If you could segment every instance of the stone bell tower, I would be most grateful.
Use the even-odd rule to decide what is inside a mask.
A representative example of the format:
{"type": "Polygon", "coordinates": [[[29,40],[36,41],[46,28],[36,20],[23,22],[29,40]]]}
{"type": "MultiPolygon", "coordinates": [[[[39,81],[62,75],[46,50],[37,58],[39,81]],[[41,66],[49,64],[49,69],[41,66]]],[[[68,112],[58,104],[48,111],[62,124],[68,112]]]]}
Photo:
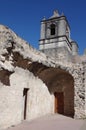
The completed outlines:
{"type": "Polygon", "coordinates": [[[44,18],[41,22],[41,30],[40,35],[39,46],[39,50],[43,52],[48,56],[49,56],[54,59],[57,60],[62,60],[71,61],[72,57],[72,55],[76,55],[78,52],[78,48],[77,43],[71,40],[70,35],[70,28],[67,20],[65,16],[63,15],[60,16],[57,10],[55,11],[54,12],[53,16],[48,19],[46,19],[44,18]]]}

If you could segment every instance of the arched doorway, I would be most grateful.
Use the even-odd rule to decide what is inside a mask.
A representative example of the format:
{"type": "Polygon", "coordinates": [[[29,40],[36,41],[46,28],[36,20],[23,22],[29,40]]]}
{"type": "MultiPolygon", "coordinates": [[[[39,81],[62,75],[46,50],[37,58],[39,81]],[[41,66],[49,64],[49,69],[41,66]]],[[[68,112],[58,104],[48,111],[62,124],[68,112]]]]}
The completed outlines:
{"type": "Polygon", "coordinates": [[[45,65],[37,63],[36,61],[35,64],[34,62],[30,68],[30,71],[34,73],[34,75],[38,76],[46,85],[48,88],[50,94],[53,95],[54,95],[54,104],[52,104],[54,107],[54,111],[55,113],[59,113],[70,117],[74,117],[74,81],[73,77],[70,73],[65,70],[61,69],[60,67],[58,68],[46,67],[45,65]]]}
{"type": "Polygon", "coordinates": [[[39,75],[39,76],[46,84],[51,95],[52,93],[54,96],[54,111],[55,113],[59,113],[70,117],[74,117],[74,80],[71,74],[70,74],[64,70],[63,70],[59,68],[47,68],[43,70],[39,75]]]}
{"type": "Polygon", "coordinates": [[[61,72],[57,74],[57,77],[53,84],[54,90],[55,103],[54,108],[55,106],[55,113],[57,113],[72,117],[74,117],[74,81],[72,76],[67,72],[61,70],[58,72],[61,72]],[[57,85],[56,83],[57,82],[57,85]]]}

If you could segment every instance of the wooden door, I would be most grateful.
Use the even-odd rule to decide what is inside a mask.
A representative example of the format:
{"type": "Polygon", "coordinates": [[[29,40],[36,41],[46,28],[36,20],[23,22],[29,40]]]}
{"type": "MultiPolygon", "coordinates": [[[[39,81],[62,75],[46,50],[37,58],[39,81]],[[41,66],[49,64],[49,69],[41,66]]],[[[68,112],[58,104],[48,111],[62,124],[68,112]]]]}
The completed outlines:
{"type": "Polygon", "coordinates": [[[24,88],[23,92],[24,100],[24,121],[26,119],[26,115],[27,105],[27,96],[28,88],[24,88]]]}
{"type": "Polygon", "coordinates": [[[56,92],[54,93],[55,99],[55,113],[64,114],[64,97],[63,92],[56,92]]]}

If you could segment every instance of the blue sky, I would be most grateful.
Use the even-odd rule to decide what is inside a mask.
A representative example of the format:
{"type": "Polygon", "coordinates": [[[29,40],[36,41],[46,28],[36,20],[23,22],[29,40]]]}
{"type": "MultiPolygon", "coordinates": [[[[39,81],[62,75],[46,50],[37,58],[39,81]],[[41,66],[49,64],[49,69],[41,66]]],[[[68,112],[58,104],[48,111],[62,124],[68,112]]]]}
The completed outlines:
{"type": "Polygon", "coordinates": [[[67,18],[69,22],[71,29],[71,38],[77,42],[79,46],[79,53],[82,54],[83,54],[84,48],[86,48],[86,0],[0,0],[0,24],[6,25],[19,35],[21,37],[31,44],[33,47],[38,48],[38,41],[40,38],[40,22],[44,16],[47,18],[48,18],[53,15],[53,10],[58,10],[61,15],[62,11],[67,18]]]}

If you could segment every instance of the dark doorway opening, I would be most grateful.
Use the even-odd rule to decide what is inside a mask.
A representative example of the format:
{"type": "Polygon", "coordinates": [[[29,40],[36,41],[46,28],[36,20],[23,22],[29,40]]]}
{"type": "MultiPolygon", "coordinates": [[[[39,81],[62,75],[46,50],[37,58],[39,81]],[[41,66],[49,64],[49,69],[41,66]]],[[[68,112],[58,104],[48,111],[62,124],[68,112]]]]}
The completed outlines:
{"type": "Polygon", "coordinates": [[[26,115],[27,107],[27,94],[29,89],[28,88],[24,88],[23,92],[24,102],[24,121],[26,119],[26,115]]]}
{"type": "Polygon", "coordinates": [[[64,96],[63,92],[56,92],[54,93],[55,99],[55,113],[64,114],[64,96]]]}

